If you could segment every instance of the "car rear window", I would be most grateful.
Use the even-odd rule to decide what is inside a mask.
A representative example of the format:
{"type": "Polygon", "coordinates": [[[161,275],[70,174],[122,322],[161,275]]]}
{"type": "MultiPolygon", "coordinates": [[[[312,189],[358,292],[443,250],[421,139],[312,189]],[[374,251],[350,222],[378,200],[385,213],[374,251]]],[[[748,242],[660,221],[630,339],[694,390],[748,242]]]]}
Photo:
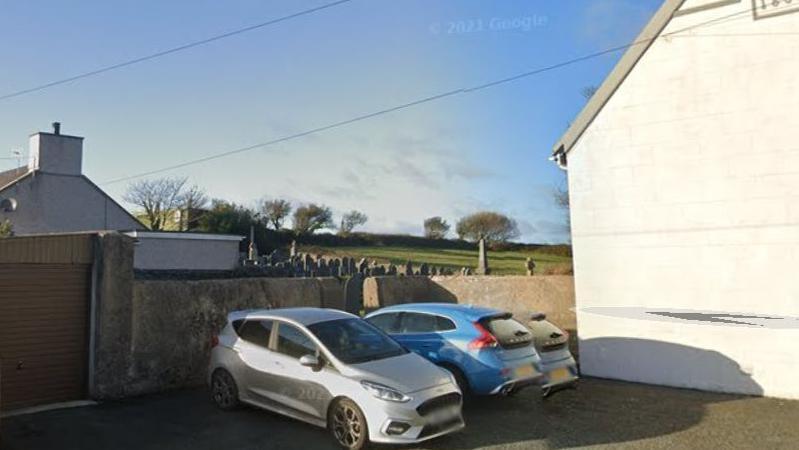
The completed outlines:
{"type": "Polygon", "coordinates": [[[270,336],[272,328],[272,320],[248,320],[241,324],[240,324],[238,329],[236,330],[241,339],[256,345],[266,348],[268,348],[270,336]]]}
{"type": "Polygon", "coordinates": [[[511,318],[505,316],[501,317],[488,318],[480,321],[496,339],[503,348],[518,348],[527,346],[531,344],[533,340],[532,333],[521,323],[511,318]]]}
{"type": "Polygon", "coordinates": [[[379,315],[365,319],[373,325],[381,329],[384,333],[394,334],[399,332],[400,326],[400,313],[387,313],[379,315]]]}

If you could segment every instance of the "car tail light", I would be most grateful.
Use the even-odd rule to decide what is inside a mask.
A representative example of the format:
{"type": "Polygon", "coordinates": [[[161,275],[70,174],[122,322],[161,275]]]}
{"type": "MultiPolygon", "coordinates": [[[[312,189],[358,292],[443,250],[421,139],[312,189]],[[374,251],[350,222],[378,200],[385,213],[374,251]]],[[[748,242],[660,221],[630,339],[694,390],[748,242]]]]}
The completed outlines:
{"type": "Polygon", "coordinates": [[[491,348],[496,347],[498,343],[496,339],[481,323],[475,322],[473,324],[475,328],[481,334],[469,343],[468,347],[473,350],[477,350],[487,348],[491,348]]]}
{"type": "Polygon", "coordinates": [[[211,348],[213,348],[219,345],[219,339],[217,335],[214,335],[211,339],[211,348]]]}

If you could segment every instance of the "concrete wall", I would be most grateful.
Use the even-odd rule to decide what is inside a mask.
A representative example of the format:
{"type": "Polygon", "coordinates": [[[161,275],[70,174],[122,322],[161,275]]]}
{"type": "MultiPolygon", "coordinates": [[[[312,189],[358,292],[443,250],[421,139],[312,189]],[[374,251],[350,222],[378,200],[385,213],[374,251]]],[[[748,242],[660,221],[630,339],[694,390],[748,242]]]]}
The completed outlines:
{"type": "Polygon", "coordinates": [[[499,309],[512,312],[517,318],[524,319],[533,311],[544,312],[552,322],[572,332],[576,329],[574,310],[574,290],[572,276],[502,276],[438,277],[378,277],[368,278],[364,284],[364,301],[367,311],[396,304],[415,302],[447,302],[471,304],[499,309]]]}
{"type": "Polygon", "coordinates": [[[131,334],[133,291],[133,239],[116,233],[104,233],[95,236],[95,259],[92,277],[94,286],[91,302],[92,306],[91,335],[90,344],[89,393],[92,398],[99,399],[124,397],[129,392],[126,388],[126,375],[131,365],[131,334]]]}
{"type": "Polygon", "coordinates": [[[239,241],[226,239],[181,239],[173,237],[166,238],[150,237],[148,232],[142,236],[138,236],[135,249],[134,264],[134,269],[151,270],[234,270],[239,264],[239,241]]]}
{"type": "Polygon", "coordinates": [[[33,176],[29,176],[12,187],[0,192],[0,198],[15,198],[19,204],[15,212],[0,212],[0,221],[7,219],[11,221],[15,234],[19,235],[43,233],[56,233],[104,230],[123,230],[138,229],[143,227],[121,207],[84,177],[79,175],[61,175],[39,172],[33,176]]]}
{"type": "MultiPolygon", "coordinates": [[[[692,388],[799,398],[799,384],[789,375],[799,371],[799,328],[787,324],[792,316],[799,316],[799,285],[794,274],[799,260],[799,147],[797,143],[799,92],[799,40],[778,36],[799,29],[799,13],[757,20],[750,13],[655,42],[568,155],[576,292],[584,374],[692,388]],[[766,324],[753,323],[751,316],[770,316],[766,324]],[[736,321],[722,319],[724,314],[744,315],[736,321]],[[669,313],[675,320],[659,320],[669,313]]],[[[696,11],[674,18],[664,32],[668,33],[752,8],[752,1],[696,11]]],[[[688,1],[683,9],[709,3],[688,1]]]]}

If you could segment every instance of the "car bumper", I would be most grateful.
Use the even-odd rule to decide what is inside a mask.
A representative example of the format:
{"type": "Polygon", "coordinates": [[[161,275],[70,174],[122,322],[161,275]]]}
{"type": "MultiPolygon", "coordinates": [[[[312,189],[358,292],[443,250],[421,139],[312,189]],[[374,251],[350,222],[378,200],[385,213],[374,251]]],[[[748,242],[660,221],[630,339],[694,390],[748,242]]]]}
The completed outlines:
{"type": "Polygon", "coordinates": [[[535,375],[537,376],[527,378],[517,379],[507,381],[494,388],[490,393],[492,395],[509,393],[513,391],[518,391],[524,388],[534,386],[539,386],[546,381],[546,377],[542,374],[535,375]]]}
{"type": "Polygon", "coordinates": [[[573,357],[569,354],[567,357],[556,360],[543,360],[541,368],[544,375],[544,380],[541,387],[544,389],[549,389],[557,387],[569,385],[574,383],[579,379],[579,375],[576,363],[573,357]]]}
{"type": "Polygon", "coordinates": [[[399,444],[412,444],[436,438],[462,429],[465,425],[461,412],[461,400],[423,415],[417,410],[424,403],[434,399],[454,394],[461,396],[457,386],[448,384],[417,392],[411,394],[412,400],[406,403],[395,403],[374,399],[366,402],[363,406],[369,426],[370,441],[378,443],[399,444]],[[398,433],[395,428],[399,425],[406,429],[398,433]]]}

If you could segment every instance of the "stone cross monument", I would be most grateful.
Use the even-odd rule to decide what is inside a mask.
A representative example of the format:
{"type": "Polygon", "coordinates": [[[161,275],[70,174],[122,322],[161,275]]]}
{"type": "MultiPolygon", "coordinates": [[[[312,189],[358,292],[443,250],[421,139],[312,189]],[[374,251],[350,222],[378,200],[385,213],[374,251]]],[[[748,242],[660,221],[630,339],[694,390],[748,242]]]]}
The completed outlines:
{"type": "Polygon", "coordinates": [[[486,251],[485,240],[482,236],[478,243],[479,250],[478,261],[478,265],[475,273],[478,275],[490,275],[490,270],[486,251]]]}
{"type": "Polygon", "coordinates": [[[257,246],[255,242],[255,237],[254,226],[251,225],[250,229],[250,233],[248,251],[248,260],[252,262],[258,259],[258,251],[257,246]]]}

